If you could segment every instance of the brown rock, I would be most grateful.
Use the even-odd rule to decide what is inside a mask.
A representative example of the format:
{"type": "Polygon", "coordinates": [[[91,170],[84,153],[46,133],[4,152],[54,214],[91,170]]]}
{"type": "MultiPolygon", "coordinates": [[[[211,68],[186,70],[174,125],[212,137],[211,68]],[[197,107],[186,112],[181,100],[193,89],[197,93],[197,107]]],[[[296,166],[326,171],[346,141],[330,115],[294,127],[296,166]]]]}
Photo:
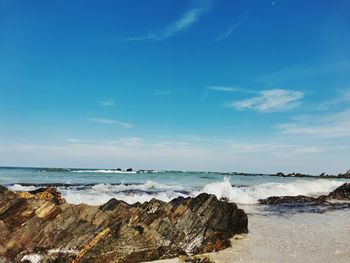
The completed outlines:
{"type": "Polygon", "coordinates": [[[49,201],[59,205],[65,203],[65,200],[61,197],[61,193],[56,190],[56,188],[52,187],[48,187],[46,188],[40,188],[36,190],[27,192],[18,192],[19,197],[25,199],[32,199],[32,198],[36,199],[49,201]]]}
{"type": "MultiPolygon", "coordinates": [[[[114,199],[99,207],[84,205],[76,205],[66,204],[56,189],[48,188],[30,192],[16,194],[0,186],[0,251],[0,255],[11,261],[21,261],[26,255],[33,254],[41,258],[42,262],[136,262],[166,258],[189,254],[216,251],[230,246],[229,238],[236,234],[247,232],[248,219],[246,214],[234,204],[218,200],[214,195],[202,194],[194,198],[177,198],[168,203],[154,199],[148,202],[131,205],[114,199]]],[[[192,261],[196,262],[209,262],[207,261],[192,261]]]]}

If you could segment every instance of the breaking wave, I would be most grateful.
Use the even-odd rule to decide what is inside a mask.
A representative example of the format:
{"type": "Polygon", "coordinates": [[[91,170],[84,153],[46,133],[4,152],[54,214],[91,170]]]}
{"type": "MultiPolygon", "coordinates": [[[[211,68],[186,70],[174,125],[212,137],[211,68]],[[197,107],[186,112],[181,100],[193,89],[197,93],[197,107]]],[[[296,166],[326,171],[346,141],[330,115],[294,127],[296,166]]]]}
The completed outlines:
{"type": "Polygon", "coordinates": [[[197,192],[197,194],[202,192],[214,194],[219,198],[227,198],[229,201],[241,204],[256,204],[259,199],[263,199],[272,196],[295,196],[299,195],[314,196],[323,194],[327,194],[342,184],[342,181],[321,179],[311,180],[298,180],[293,182],[283,183],[266,183],[245,187],[238,187],[232,186],[228,177],[224,177],[224,181],[207,184],[201,191],[197,192]]]}
{"type": "MultiPolygon", "coordinates": [[[[84,203],[92,205],[101,205],[114,198],[130,203],[143,202],[156,198],[167,202],[177,197],[182,196],[182,197],[195,196],[201,193],[215,194],[219,198],[225,198],[232,202],[240,204],[256,204],[259,199],[263,199],[272,196],[281,196],[288,195],[292,196],[301,195],[314,196],[323,194],[327,194],[342,184],[344,181],[326,179],[304,180],[296,180],[291,182],[275,183],[265,183],[247,186],[233,185],[231,183],[229,177],[225,177],[223,181],[209,183],[199,190],[192,189],[185,186],[177,185],[163,184],[149,180],[144,183],[122,184],[100,184],[78,185],[61,185],[57,186],[63,197],[70,203],[77,204],[84,203]]],[[[15,184],[7,187],[11,190],[16,191],[30,191],[41,187],[37,185],[27,185],[15,184]]]]}

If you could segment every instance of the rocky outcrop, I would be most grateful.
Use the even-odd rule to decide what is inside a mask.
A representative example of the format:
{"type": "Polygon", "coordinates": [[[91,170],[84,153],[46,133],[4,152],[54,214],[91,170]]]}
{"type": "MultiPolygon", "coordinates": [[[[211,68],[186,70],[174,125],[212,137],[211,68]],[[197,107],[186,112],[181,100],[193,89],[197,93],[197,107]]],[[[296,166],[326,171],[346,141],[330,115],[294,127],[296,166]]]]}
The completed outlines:
{"type": "MultiPolygon", "coordinates": [[[[290,204],[306,204],[321,205],[325,204],[327,205],[334,206],[333,200],[341,200],[345,201],[350,200],[350,183],[345,183],[339,187],[329,194],[327,195],[322,195],[318,197],[313,197],[301,195],[295,196],[274,196],[259,200],[259,204],[266,205],[290,204]]],[[[339,203],[336,203],[337,207],[345,207],[343,206],[339,206],[339,203]]],[[[347,207],[349,206],[344,206],[347,207]]]]}
{"type": "Polygon", "coordinates": [[[267,174],[265,175],[281,177],[289,177],[314,178],[328,179],[333,178],[350,178],[350,170],[343,174],[341,173],[337,175],[322,173],[318,175],[313,175],[298,173],[294,173],[296,172],[286,174],[279,172],[275,174],[267,174]]]}
{"type": "Polygon", "coordinates": [[[343,174],[339,174],[338,177],[345,178],[350,178],[350,170],[347,171],[347,172],[343,174]]]}
{"type": "Polygon", "coordinates": [[[131,205],[119,200],[113,199],[99,207],[67,204],[54,188],[40,189],[40,191],[15,193],[0,185],[0,258],[16,261],[29,262],[32,257],[44,262],[138,262],[166,258],[183,255],[216,251],[230,246],[229,238],[238,233],[246,233],[248,221],[246,214],[234,204],[218,200],[214,195],[202,194],[194,198],[177,198],[168,203],[154,199],[148,202],[131,205]]]}
{"type": "Polygon", "coordinates": [[[340,200],[350,200],[350,183],[345,183],[333,191],[327,196],[330,198],[340,200]]]}
{"type": "Polygon", "coordinates": [[[65,200],[62,198],[61,193],[56,190],[56,188],[52,187],[48,187],[46,188],[40,188],[36,190],[27,192],[17,192],[20,198],[27,199],[36,199],[49,201],[54,203],[58,205],[61,204],[65,203],[65,200]]]}

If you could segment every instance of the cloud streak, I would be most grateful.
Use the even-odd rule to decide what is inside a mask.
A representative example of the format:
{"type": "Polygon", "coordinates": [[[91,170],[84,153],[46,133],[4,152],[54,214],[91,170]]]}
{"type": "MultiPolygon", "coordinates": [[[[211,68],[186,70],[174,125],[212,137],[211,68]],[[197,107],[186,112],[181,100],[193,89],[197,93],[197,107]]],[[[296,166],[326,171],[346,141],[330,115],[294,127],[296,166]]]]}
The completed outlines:
{"type": "Polygon", "coordinates": [[[224,86],[210,86],[205,89],[212,91],[224,92],[228,92],[249,93],[256,93],[256,91],[254,91],[238,87],[224,86]]]}
{"type": "Polygon", "coordinates": [[[248,18],[247,17],[238,21],[238,22],[231,26],[225,31],[218,35],[213,41],[214,42],[219,42],[224,40],[230,37],[233,32],[241,25],[246,22],[248,18]]]}
{"type": "Polygon", "coordinates": [[[229,106],[239,111],[248,110],[255,110],[261,112],[273,112],[290,110],[298,106],[300,102],[300,100],[304,97],[304,93],[299,91],[279,89],[274,89],[270,90],[266,90],[260,91],[258,96],[255,96],[248,99],[237,101],[232,102],[229,106]]]}
{"type": "Polygon", "coordinates": [[[144,41],[159,41],[164,40],[171,37],[176,34],[186,30],[198,21],[201,17],[209,12],[211,7],[208,3],[200,7],[193,8],[188,10],[179,17],[179,19],[170,24],[163,29],[157,32],[149,32],[145,35],[127,38],[120,40],[121,42],[144,41]]]}
{"type": "Polygon", "coordinates": [[[300,121],[298,122],[281,124],[277,126],[283,133],[288,134],[300,135],[304,135],[321,138],[341,138],[350,137],[350,109],[340,112],[323,116],[315,116],[306,121],[300,121]]]}
{"type": "Polygon", "coordinates": [[[100,124],[113,125],[117,125],[123,128],[132,128],[133,126],[132,124],[111,119],[95,118],[89,118],[88,121],[91,122],[100,124]]]}
{"type": "Polygon", "coordinates": [[[337,97],[324,102],[319,105],[320,109],[323,110],[327,110],[338,107],[341,105],[348,104],[350,103],[350,90],[348,89],[346,90],[341,90],[337,91],[337,97]]]}

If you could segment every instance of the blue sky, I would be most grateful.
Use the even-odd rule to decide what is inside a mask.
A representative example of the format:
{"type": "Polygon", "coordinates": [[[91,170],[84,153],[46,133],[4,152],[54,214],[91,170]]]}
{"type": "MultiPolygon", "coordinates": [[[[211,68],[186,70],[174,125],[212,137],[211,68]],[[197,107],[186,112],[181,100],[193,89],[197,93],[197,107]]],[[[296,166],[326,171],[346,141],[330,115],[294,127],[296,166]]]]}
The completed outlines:
{"type": "Polygon", "coordinates": [[[350,1],[219,1],[129,1],[22,1],[0,0],[0,165],[74,167],[129,167],[167,169],[262,172],[277,172],[340,173],[350,168],[350,30],[350,1]]]}

